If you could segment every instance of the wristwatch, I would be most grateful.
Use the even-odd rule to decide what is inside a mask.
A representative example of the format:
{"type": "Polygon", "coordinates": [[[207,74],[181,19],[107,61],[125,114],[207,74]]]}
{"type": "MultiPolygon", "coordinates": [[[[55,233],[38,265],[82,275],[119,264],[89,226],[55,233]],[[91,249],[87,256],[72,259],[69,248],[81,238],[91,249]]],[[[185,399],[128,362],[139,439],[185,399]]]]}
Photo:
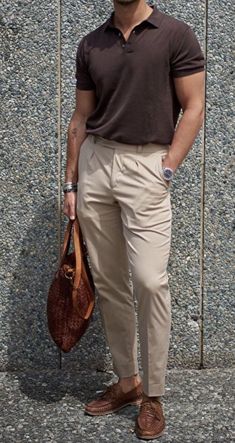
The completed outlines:
{"type": "Polygon", "coordinates": [[[166,179],[164,180],[171,181],[173,178],[174,174],[173,170],[169,167],[163,167],[162,169],[164,178],[166,179]]]}

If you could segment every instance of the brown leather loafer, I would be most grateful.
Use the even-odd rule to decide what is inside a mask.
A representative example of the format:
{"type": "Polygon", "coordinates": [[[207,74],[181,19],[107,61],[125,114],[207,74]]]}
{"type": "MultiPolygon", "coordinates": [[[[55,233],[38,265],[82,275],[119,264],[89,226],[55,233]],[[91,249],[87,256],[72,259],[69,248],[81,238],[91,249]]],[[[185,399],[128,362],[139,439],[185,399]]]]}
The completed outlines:
{"type": "Polygon", "coordinates": [[[162,405],[160,401],[156,399],[151,399],[144,394],[143,395],[143,400],[140,407],[139,413],[136,419],[135,431],[138,438],[149,440],[157,438],[163,435],[165,427],[165,419],[163,413],[162,405]]]}
{"type": "Polygon", "coordinates": [[[142,400],[142,382],[140,382],[138,386],[126,393],[123,392],[118,381],[110,386],[98,396],[98,398],[94,400],[85,405],[85,413],[92,415],[103,415],[115,412],[124,407],[128,405],[140,405],[142,400]]]}

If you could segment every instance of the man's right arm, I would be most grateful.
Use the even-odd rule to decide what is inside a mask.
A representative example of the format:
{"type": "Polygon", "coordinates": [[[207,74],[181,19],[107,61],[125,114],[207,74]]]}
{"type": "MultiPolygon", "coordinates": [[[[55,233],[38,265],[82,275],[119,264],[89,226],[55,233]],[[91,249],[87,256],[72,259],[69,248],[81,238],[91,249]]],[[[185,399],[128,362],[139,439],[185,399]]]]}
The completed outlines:
{"type": "MultiPolygon", "coordinates": [[[[70,182],[77,183],[79,179],[78,174],[78,164],[80,148],[87,135],[86,132],[86,121],[95,108],[96,102],[95,90],[80,90],[76,87],[76,106],[69,124],[67,142],[67,152],[65,176],[65,182],[70,182]]],[[[64,194],[64,214],[73,219],[75,218],[76,208],[76,201],[77,195],[73,192],[69,192],[64,194]]]]}
{"type": "Polygon", "coordinates": [[[78,181],[78,163],[80,148],[87,135],[86,134],[86,121],[89,116],[93,111],[95,107],[96,99],[94,90],[80,90],[76,88],[76,107],[69,124],[68,130],[67,145],[67,159],[65,175],[65,182],[71,181],[75,183],[78,181]]]}

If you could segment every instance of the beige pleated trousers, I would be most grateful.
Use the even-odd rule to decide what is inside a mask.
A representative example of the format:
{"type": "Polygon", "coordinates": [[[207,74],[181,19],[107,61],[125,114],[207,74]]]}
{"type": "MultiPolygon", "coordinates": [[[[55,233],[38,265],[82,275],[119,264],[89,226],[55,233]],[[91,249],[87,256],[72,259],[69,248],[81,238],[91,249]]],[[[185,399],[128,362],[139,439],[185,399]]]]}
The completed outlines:
{"type": "Polygon", "coordinates": [[[77,214],[87,247],[106,339],[112,356],[114,373],[119,377],[127,377],[138,373],[137,350],[137,334],[136,330],[138,326],[144,392],[150,396],[162,396],[165,392],[165,379],[169,347],[171,323],[171,300],[168,282],[167,267],[170,250],[172,214],[170,196],[171,183],[167,182],[162,175],[161,164],[163,156],[166,155],[169,145],[150,144],[140,145],[125,144],[105,139],[99,136],[89,134],[81,146],[78,165],[79,175],[79,184],[77,198],[77,214]],[[134,298],[136,297],[137,317],[135,313],[134,298]],[[133,285],[130,285],[130,271],[133,285]]]}

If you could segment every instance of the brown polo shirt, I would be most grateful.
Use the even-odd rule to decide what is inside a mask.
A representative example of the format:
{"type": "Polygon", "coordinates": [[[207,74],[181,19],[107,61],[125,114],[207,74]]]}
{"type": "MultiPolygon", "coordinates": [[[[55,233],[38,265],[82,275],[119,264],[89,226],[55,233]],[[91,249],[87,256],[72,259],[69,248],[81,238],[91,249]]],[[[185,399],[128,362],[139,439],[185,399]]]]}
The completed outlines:
{"type": "Polygon", "coordinates": [[[97,100],[95,109],[86,121],[87,133],[96,134],[108,139],[131,144],[143,144],[151,142],[166,144],[171,143],[181,107],[176,95],[174,85],[174,78],[188,75],[204,70],[205,60],[197,39],[192,29],[184,22],[159,11],[155,5],[149,5],[154,9],[149,17],[135,27],[126,42],[121,31],[113,25],[114,10],[104,23],[81,39],[77,52],[76,67],[77,88],[83,90],[95,90],[97,100]]]}

